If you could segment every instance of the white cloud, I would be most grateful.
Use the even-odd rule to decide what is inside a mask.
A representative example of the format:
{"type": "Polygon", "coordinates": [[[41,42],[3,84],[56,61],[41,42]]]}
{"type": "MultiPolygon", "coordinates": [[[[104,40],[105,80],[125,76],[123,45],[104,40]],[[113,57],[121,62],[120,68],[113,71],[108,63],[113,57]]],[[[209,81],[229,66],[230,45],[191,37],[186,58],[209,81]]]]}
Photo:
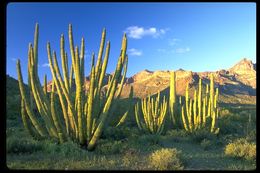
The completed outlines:
{"type": "Polygon", "coordinates": [[[50,67],[49,63],[45,63],[41,65],[43,66],[41,67],[50,67]]]}
{"type": "Polygon", "coordinates": [[[169,39],[169,45],[172,46],[177,45],[181,40],[182,39],[172,38],[174,39],[169,39]]]}
{"type": "Polygon", "coordinates": [[[175,49],[175,51],[173,52],[179,53],[183,53],[190,52],[190,48],[188,47],[184,48],[179,48],[175,49]]]}
{"type": "Polygon", "coordinates": [[[151,27],[146,29],[143,27],[135,26],[131,26],[127,28],[126,29],[125,31],[129,37],[135,39],[140,39],[145,36],[152,36],[152,37],[156,38],[166,33],[167,29],[158,29],[154,27],[151,27]]]}
{"type": "Polygon", "coordinates": [[[128,50],[129,54],[129,55],[136,56],[141,56],[142,55],[142,51],[140,50],[138,50],[133,48],[128,50]]]}

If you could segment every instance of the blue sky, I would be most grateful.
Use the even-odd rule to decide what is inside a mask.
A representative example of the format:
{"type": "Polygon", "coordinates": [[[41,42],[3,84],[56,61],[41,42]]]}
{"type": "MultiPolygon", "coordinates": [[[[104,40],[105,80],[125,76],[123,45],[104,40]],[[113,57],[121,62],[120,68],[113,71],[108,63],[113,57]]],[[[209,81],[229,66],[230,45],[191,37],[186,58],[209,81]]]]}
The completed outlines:
{"type": "Polygon", "coordinates": [[[61,34],[65,34],[65,48],[69,54],[68,31],[68,26],[71,22],[73,28],[74,40],[74,44],[79,46],[81,38],[84,36],[86,48],[86,70],[85,74],[89,75],[90,61],[90,56],[92,52],[98,53],[102,29],[106,27],[107,35],[106,40],[111,40],[111,45],[109,61],[107,72],[111,73],[115,68],[120,51],[122,35],[126,32],[128,39],[128,50],[129,60],[127,76],[131,76],[142,70],[147,69],[152,71],[159,70],[176,70],[180,68],[197,72],[204,71],[214,71],[222,69],[228,69],[244,57],[256,62],[256,3],[9,3],[7,7],[7,73],[17,79],[16,68],[16,59],[20,59],[25,83],[27,80],[27,56],[28,44],[33,41],[35,23],[38,22],[40,27],[39,40],[39,73],[41,82],[45,73],[51,79],[51,74],[48,65],[46,46],[47,41],[50,41],[52,49],[60,56],[59,43],[61,34]]]}

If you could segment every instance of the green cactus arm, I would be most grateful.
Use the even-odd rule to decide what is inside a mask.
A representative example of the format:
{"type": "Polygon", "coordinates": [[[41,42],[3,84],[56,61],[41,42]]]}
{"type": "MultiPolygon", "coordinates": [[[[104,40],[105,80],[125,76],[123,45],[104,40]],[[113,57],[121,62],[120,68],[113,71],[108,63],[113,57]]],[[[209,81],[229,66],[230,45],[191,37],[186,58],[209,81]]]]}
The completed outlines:
{"type": "Polygon", "coordinates": [[[65,85],[65,87],[67,91],[68,93],[69,91],[69,79],[67,65],[68,67],[67,60],[67,56],[64,49],[64,36],[62,33],[60,41],[60,48],[62,66],[63,77],[65,85]]]}
{"type": "Polygon", "coordinates": [[[216,118],[215,111],[213,109],[211,119],[212,120],[211,123],[211,132],[212,134],[215,130],[215,128],[216,118]]]}
{"type": "Polygon", "coordinates": [[[214,108],[217,108],[217,103],[219,94],[219,90],[220,89],[216,88],[216,91],[214,99],[214,108]]]}
{"type": "Polygon", "coordinates": [[[206,98],[204,98],[203,101],[203,112],[202,123],[203,127],[205,127],[206,121],[206,98]]]}
{"type": "Polygon", "coordinates": [[[194,127],[192,121],[192,101],[190,98],[189,105],[189,112],[188,117],[189,127],[191,131],[192,131],[194,127]]]}
{"type": "Polygon", "coordinates": [[[122,69],[124,69],[122,78],[120,83],[119,86],[116,98],[119,99],[121,94],[124,82],[127,70],[128,60],[128,56],[126,55],[124,66],[124,68],[122,69]]]}
{"type": "MultiPolygon", "coordinates": [[[[33,45],[34,49],[33,55],[34,59],[34,63],[37,64],[38,64],[38,45],[39,31],[39,25],[37,22],[35,26],[34,41],[34,47],[33,45]]],[[[35,68],[35,72],[38,77],[38,65],[36,65],[35,68]]]]}
{"type": "Polygon", "coordinates": [[[32,136],[38,138],[40,137],[38,133],[35,132],[33,128],[29,123],[28,116],[27,118],[25,104],[23,99],[21,99],[21,115],[23,124],[28,133],[32,136]]]}
{"type": "Polygon", "coordinates": [[[193,117],[194,127],[196,130],[197,126],[197,92],[195,89],[194,93],[193,108],[193,117]]]}
{"type": "Polygon", "coordinates": [[[21,73],[20,61],[18,58],[16,66],[17,68],[18,80],[20,92],[22,99],[23,100],[24,100],[25,107],[29,117],[33,125],[39,134],[40,136],[45,137],[47,134],[43,127],[40,124],[34,115],[32,110],[27,100],[29,100],[26,97],[25,90],[23,82],[22,74],[21,73]]]}
{"type": "Polygon", "coordinates": [[[70,69],[69,82],[69,91],[73,90],[72,89],[73,79],[74,71],[72,63],[70,69]]]}
{"type": "Polygon", "coordinates": [[[92,54],[92,63],[91,68],[90,83],[88,96],[88,100],[87,104],[88,105],[87,114],[87,123],[86,121],[87,127],[87,141],[90,141],[91,140],[92,118],[93,114],[92,116],[93,109],[94,91],[95,73],[94,62],[94,54],[92,54]]]}
{"type": "Polygon", "coordinates": [[[75,59],[74,44],[73,35],[72,26],[73,25],[69,24],[69,32],[68,30],[69,36],[69,41],[71,56],[73,69],[75,70],[75,59]]]}
{"type": "MultiPolygon", "coordinates": [[[[67,105],[65,100],[63,99],[65,99],[63,94],[62,94],[60,89],[57,89],[57,91],[61,105],[63,116],[65,124],[67,134],[69,134],[69,127],[70,129],[68,115],[67,107],[66,105],[67,105]]],[[[57,86],[56,88],[58,88],[57,86]]]]}
{"type": "Polygon", "coordinates": [[[45,73],[44,78],[44,88],[43,86],[44,95],[48,96],[47,95],[47,75],[45,73]]]}
{"type": "Polygon", "coordinates": [[[165,119],[167,110],[167,106],[168,106],[166,102],[165,96],[164,95],[163,101],[161,105],[160,114],[159,118],[160,120],[158,124],[158,128],[157,130],[158,134],[161,134],[162,130],[162,129],[164,126],[165,119]]]}
{"type": "MultiPolygon", "coordinates": [[[[77,133],[77,129],[75,121],[75,116],[74,118],[75,112],[74,114],[73,109],[70,99],[66,93],[66,90],[63,90],[62,89],[60,81],[59,83],[56,75],[57,74],[55,68],[54,68],[51,54],[50,43],[47,43],[47,49],[48,57],[50,68],[52,75],[53,79],[55,82],[57,86],[56,88],[57,88],[58,93],[63,93],[65,97],[68,104],[68,115],[70,122],[69,120],[72,130],[77,133]],[[65,91],[65,93],[63,92],[65,91]]],[[[56,57],[54,53],[53,58],[56,57]]],[[[61,80],[61,77],[60,78],[61,80]]]]}
{"type": "Polygon", "coordinates": [[[123,115],[123,117],[122,115],[119,121],[116,126],[117,127],[124,123],[128,114],[129,110],[127,110],[123,115]]]}
{"type": "Polygon", "coordinates": [[[51,137],[52,136],[57,137],[57,132],[54,125],[52,120],[51,117],[50,111],[49,111],[50,106],[49,104],[47,105],[43,103],[46,103],[43,97],[44,96],[42,88],[37,86],[38,82],[35,77],[35,70],[34,66],[35,66],[33,58],[33,49],[31,45],[30,47],[30,55],[28,58],[28,62],[30,63],[29,76],[30,76],[32,93],[34,97],[35,102],[40,114],[43,117],[46,124],[47,130],[51,137]],[[49,107],[47,107],[48,105],[49,107]]]}
{"type": "Polygon", "coordinates": [[[137,125],[140,131],[141,129],[142,131],[142,127],[140,122],[139,109],[139,103],[137,102],[135,106],[135,117],[137,124],[137,125]]]}
{"type": "Polygon", "coordinates": [[[83,87],[85,83],[85,79],[84,64],[84,59],[85,49],[85,45],[84,38],[81,39],[81,44],[80,59],[80,65],[81,79],[82,85],[83,87]]]}
{"type": "Polygon", "coordinates": [[[102,36],[101,38],[99,51],[97,59],[97,63],[95,69],[95,76],[96,80],[98,80],[100,75],[102,60],[103,51],[104,47],[105,38],[106,36],[106,32],[105,27],[102,32],[102,36]]]}
{"type": "Polygon", "coordinates": [[[186,107],[185,105],[186,109],[186,114],[188,118],[189,116],[189,97],[188,84],[187,84],[186,88],[185,97],[185,101],[186,107]]]}
{"type": "Polygon", "coordinates": [[[97,92],[99,93],[101,89],[103,80],[104,78],[107,67],[108,60],[110,51],[110,42],[108,41],[107,43],[105,55],[104,60],[102,65],[100,77],[98,83],[98,90],[97,92]]]}
{"type": "Polygon", "coordinates": [[[207,110],[208,108],[207,112],[208,110],[207,114],[207,117],[210,117],[211,115],[211,103],[210,99],[208,99],[207,110]]]}
{"type": "MultiPolygon", "coordinates": [[[[186,131],[189,131],[189,129],[186,123],[185,116],[184,106],[181,106],[181,111],[182,109],[181,113],[182,111],[182,120],[184,128],[186,131]]],[[[186,104],[186,106],[187,106],[187,105],[186,104]]]]}
{"type": "MultiPolygon", "coordinates": [[[[107,100],[105,104],[102,112],[99,119],[100,119],[96,129],[88,145],[88,150],[92,150],[94,147],[96,143],[96,142],[99,138],[103,129],[105,122],[106,119],[109,111],[109,109],[111,105],[112,104],[116,89],[119,77],[120,76],[116,76],[116,77],[112,85],[112,89],[107,100]]],[[[122,67],[118,69],[122,70],[122,67]]]]}
{"type": "MultiPolygon", "coordinates": [[[[50,67],[53,66],[53,70],[50,70],[55,74],[54,77],[55,75],[57,79],[57,83],[58,83],[60,84],[56,86],[62,87],[61,88],[66,98],[68,103],[71,103],[72,102],[70,97],[65,87],[65,85],[62,79],[60,71],[58,64],[57,57],[56,58],[56,53],[57,52],[53,51],[53,57],[52,59],[49,59],[50,67]],[[53,63],[52,64],[52,60],[53,58],[53,63]]],[[[48,42],[48,46],[47,49],[48,47],[50,52],[50,45],[48,42]]]]}
{"type": "Polygon", "coordinates": [[[214,80],[213,73],[211,73],[210,78],[210,108],[211,106],[210,111],[211,116],[213,114],[214,102],[214,80]]]}
{"type": "Polygon", "coordinates": [[[77,103],[75,108],[77,113],[76,112],[77,116],[78,124],[77,123],[78,129],[79,140],[80,144],[84,144],[85,142],[84,136],[83,133],[84,129],[83,128],[82,116],[83,111],[82,94],[82,83],[81,79],[82,79],[80,68],[80,60],[78,47],[76,45],[75,50],[75,72],[76,90],[76,94],[75,103],[77,103]]]}
{"type": "Polygon", "coordinates": [[[51,112],[55,127],[56,127],[60,143],[63,143],[65,140],[65,136],[64,136],[65,134],[63,133],[61,123],[58,117],[57,116],[57,112],[55,106],[55,99],[54,95],[55,87],[55,81],[52,86],[51,99],[51,112]]]}
{"type": "Polygon", "coordinates": [[[206,102],[206,107],[208,104],[208,100],[209,90],[209,86],[210,85],[206,84],[206,96],[205,94],[206,102]]]}
{"type": "Polygon", "coordinates": [[[200,77],[199,82],[198,97],[198,103],[197,101],[198,105],[198,123],[200,127],[201,125],[201,120],[202,116],[201,115],[202,109],[201,105],[202,107],[202,82],[200,77]]]}
{"type": "Polygon", "coordinates": [[[175,79],[176,81],[175,77],[176,79],[175,72],[173,71],[171,72],[170,83],[170,98],[169,102],[170,112],[171,118],[173,122],[174,126],[176,123],[176,119],[174,113],[175,109],[176,95],[176,86],[175,79]]]}

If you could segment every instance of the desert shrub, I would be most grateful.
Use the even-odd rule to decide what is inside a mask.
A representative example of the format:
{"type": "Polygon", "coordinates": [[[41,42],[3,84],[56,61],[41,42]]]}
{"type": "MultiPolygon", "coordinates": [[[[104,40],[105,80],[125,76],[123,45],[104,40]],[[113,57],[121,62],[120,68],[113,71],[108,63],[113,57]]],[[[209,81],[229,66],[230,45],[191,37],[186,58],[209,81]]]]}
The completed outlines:
{"type": "Polygon", "coordinates": [[[189,137],[190,137],[191,140],[195,142],[199,143],[203,142],[201,141],[205,139],[210,140],[214,140],[216,138],[215,134],[209,133],[207,130],[203,129],[199,129],[201,130],[197,130],[191,133],[189,137]]]}
{"type": "Polygon", "coordinates": [[[252,142],[256,141],[256,129],[252,130],[248,133],[246,137],[247,141],[252,142]]]}
{"type": "Polygon", "coordinates": [[[101,138],[105,139],[120,140],[126,139],[126,138],[132,134],[131,129],[130,129],[127,127],[121,126],[123,127],[107,127],[103,132],[101,136],[101,138]]]}
{"type": "Polygon", "coordinates": [[[228,116],[232,113],[228,110],[230,109],[226,109],[224,108],[220,110],[219,115],[222,116],[228,116]]]}
{"type": "Polygon", "coordinates": [[[250,143],[244,138],[240,138],[229,144],[225,147],[225,154],[232,157],[239,158],[243,158],[249,160],[255,160],[256,158],[256,144],[254,143],[250,143]]]}
{"type": "Polygon", "coordinates": [[[212,145],[212,142],[211,141],[207,139],[203,139],[200,144],[203,149],[206,150],[210,149],[212,145]]]}
{"type": "Polygon", "coordinates": [[[138,165],[140,161],[140,154],[138,150],[131,148],[128,149],[123,152],[122,162],[122,166],[127,169],[132,169],[138,167],[138,165]]]}
{"type": "Polygon", "coordinates": [[[223,134],[233,134],[237,133],[238,134],[243,132],[243,128],[241,118],[238,114],[231,114],[231,115],[223,117],[222,116],[218,122],[219,127],[220,129],[220,133],[223,134]]]}
{"type": "Polygon", "coordinates": [[[60,150],[60,154],[63,156],[81,156],[88,153],[86,150],[87,149],[82,149],[79,145],[71,141],[68,141],[59,146],[57,144],[57,148],[61,149],[60,150]]]}
{"type": "Polygon", "coordinates": [[[180,154],[181,152],[174,148],[162,148],[162,149],[152,152],[149,156],[149,164],[151,169],[162,170],[182,170],[183,168],[180,158],[180,154]]]}
{"type": "Polygon", "coordinates": [[[121,141],[107,140],[102,140],[97,144],[96,148],[95,153],[107,155],[113,154],[117,154],[121,153],[125,150],[127,146],[121,141]]]}
{"type": "Polygon", "coordinates": [[[137,141],[140,145],[147,146],[156,145],[160,145],[161,137],[159,135],[147,134],[145,135],[143,135],[138,138],[137,141]]]}
{"type": "Polygon", "coordinates": [[[179,129],[181,130],[169,130],[167,131],[165,136],[172,138],[175,142],[177,142],[183,139],[186,139],[188,135],[188,133],[183,129],[179,129]]]}
{"type": "Polygon", "coordinates": [[[13,137],[8,137],[6,141],[6,152],[9,153],[17,153],[15,154],[22,153],[33,153],[39,151],[43,149],[43,144],[40,143],[36,141],[22,138],[19,138],[15,136],[11,136],[13,137]]]}

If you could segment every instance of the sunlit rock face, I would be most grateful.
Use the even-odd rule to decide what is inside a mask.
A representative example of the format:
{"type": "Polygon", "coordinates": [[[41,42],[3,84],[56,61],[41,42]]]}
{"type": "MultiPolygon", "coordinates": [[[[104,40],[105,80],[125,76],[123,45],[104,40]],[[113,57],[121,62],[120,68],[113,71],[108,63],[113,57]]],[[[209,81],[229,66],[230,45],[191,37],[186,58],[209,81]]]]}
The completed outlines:
{"type": "MultiPolygon", "coordinates": [[[[175,71],[176,77],[176,91],[177,95],[185,95],[185,91],[187,84],[189,87],[190,94],[192,98],[194,90],[198,88],[199,79],[202,78],[202,83],[204,87],[210,82],[209,78],[211,73],[213,73],[215,86],[219,88],[220,94],[220,102],[236,102],[240,103],[242,102],[250,104],[256,102],[256,70],[255,65],[251,61],[244,58],[232,67],[228,69],[222,69],[217,71],[199,72],[194,72],[187,70],[179,69],[175,71]]],[[[160,71],[162,70],[154,71],[150,71],[146,69],[141,71],[130,77],[125,79],[125,83],[120,97],[125,98],[129,95],[131,86],[133,86],[134,92],[134,97],[143,98],[152,95],[157,94],[159,90],[164,94],[169,94],[170,78],[170,71],[160,71]]],[[[106,89],[109,77],[113,74],[106,74],[104,79],[103,88],[106,89]]],[[[85,87],[87,91],[89,87],[89,77],[85,77],[85,87]]],[[[48,91],[51,91],[51,80],[48,84],[48,91]]]]}

